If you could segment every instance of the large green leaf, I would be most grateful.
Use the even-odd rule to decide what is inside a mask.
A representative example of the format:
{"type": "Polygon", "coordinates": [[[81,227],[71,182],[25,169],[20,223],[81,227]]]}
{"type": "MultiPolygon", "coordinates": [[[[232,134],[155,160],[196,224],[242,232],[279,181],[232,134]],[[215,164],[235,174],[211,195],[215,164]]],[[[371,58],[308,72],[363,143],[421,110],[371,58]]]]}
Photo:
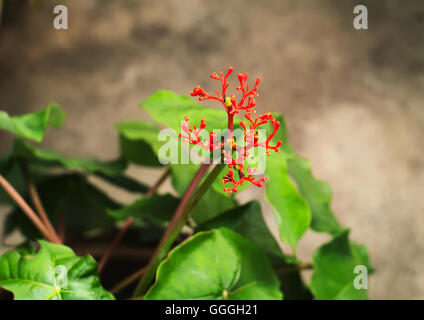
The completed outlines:
{"type": "Polygon", "coordinates": [[[180,200],[169,194],[163,195],[156,194],[147,198],[141,198],[130,204],[121,208],[115,210],[111,209],[107,210],[108,214],[115,219],[120,220],[124,220],[130,217],[134,218],[137,222],[146,219],[159,224],[165,224],[170,220],[178,205],[180,200]]]}
{"type": "MultiPolygon", "coordinates": [[[[227,210],[234,208],[237,204],[234,199],[218,192],[213,188],[209,188],[195,207],[191,215],[195,221],[199,224],[208,220],[227,210]]],[[[201,165],[187,164],[181,164],[179,165],[172,165],[172,170],[171,174],[172,184],[177,193],[182,196],[192,180],[200,166],[201,165]]]]}
{"type": "Polygon", "coordinates": [[[185,115],[189,117],[191,125],[199,125],[202,118],[206,118],[207,128],[206,128],[210,133],[214,129],[226,129],[228,124],[227,115],[224,109],[217,109],[204,106],[197,103],[193,98],[185,96],[179,95],[171,91],[157,91],[141,104],[141,107],[148,111],[154,120],[168,128],[175,130],[178,134],[181,130],[181,123],[184,119],[185,115]]]}
{"type": "MultiPolygon", "coordinates": [[[[51,178],[49,168],[55,169],[57,168],[83,172],[89,174],[94,174],[115,185],[133,192],[145,193],[148,189],[148,187],[123,174],[127,164],[126,160],[120,159],[112,161],[101,161],[97,159],[88,159],[65,156],[52,151],[37,148],[26,142],[21,139],[16,139],[11,151],[4,157],[0,159],[0,173],[4,176],[6,180],[10,181],[16,190],[22,195],[27,194],[27,185],[22,173],[22,162],[29,168],[32,181],[33,180],[36,184],[51,178]]],[[[9,196],[0,188],[0,203],[13,203],[9,196]]]]}
{"type": "Polygon", "coordinates": [[[0,111],[0,129],[6,130],[12,132],[17,135],[26,138],[31,139],[37,142],[41,142],[44,136],[47,126],[57,127],[61,126],[66,116],[60,107],[54,104],[50,104],[44,109],[42,111],[20,115],[10,116],[4,111],[0,111]]]}
{"type": "MultiPolygon", "coordinates": [[[[234,186],[230,183],[222,183],[223,180],[225,175],[227,175],[229,170],[226,166],[220,173],[215,181],[213,182],[212,187],[216,192],[223,195],[228,198],[229,197],[233,197],[241,192],[251,186],[251,183],[247,182],[245,182],[241,184],[237,187],[237,193],[231,193],[229,196],[227,191],[224,191],[224,188],[231,188],[234,186]]],[[[244,173],[246,174],[247,168],[246,166],[244,169],[244,173]]],[[[235,171],[235,175],[237,176],[237,174],[235,171]]]]}
{"type": "Polygon", "coordinates": [[[251,242],[233,231],[225,228],[221,228],[207,232],[200,232],[171,251],[168,258],[162,262],[158,269],[156,282],[146,295],[145,299],[230,299],[234,300],[255,299],[282,299],[282,294],[279,288],[279,282],[272,269],[264,253],[251,242]]]}
{"type": "Polygon", "coordinates": [[[314,273],[311,279],[311,289],[316,299],[346,300],[357,299],[368,299],[367,290],[363,289],[356,289],[354,286],[354,279],[359,275],[354,273],[354,270],[357,265],[364,265],[370,273],[372,269],[370,265],[367,251],[365,247],[353,244],[348,240],[349,230],[345,229],[334,235],[333,239],[329,242],[321,246],[314,254],[314,273]]]}
{"type": "Polygon", "coordinates": [[[119,159],[112,161],[108,161],[104,162],[97,159],[89,159],[78,157],[70,157],[48,150],[37,148],[17,138],[14,145],[12,154],[17,158],[19,158],[37,165],[40,165],[50,167],[61,167],[70,170],[81,170],[87,173],[102,173],[108,175],[117,175],[122,173],[127,167],[127,163],[124,159],[119,159]]]}
{"type": "MultiPolygon", "coordinates": [[[[289,175],[293,178],[297,185],[301,194],[304,197],[310,208],[312,221],[311,222],[311,228],[316,231],[321,232],[327,232],[332,233],[341,229],[340,225],[337,221],[332,212],[330,206],[332,194],[330,186],[325,182],[319,180],[314,177],[311,171],[311,165],[310,161],[295,154],[288,141],[286,124],[282,115],[278,113],[273,113],[274,117],[280,122],[280,127],[272,141],[274,143],[279,140],[284,141],[281,149],[287,160],[287,168],[289,175]]],[[[266,129],[271,130],[271,126],[266,129]]]]}
{"type": "Polygon", "coordinates": [[[205,222],[198,226],[199,231],[215,229],[223,226],[239,233],[256,244],[264,251],[269,254],[270,261],[281,264],[284,260],[284,256],[280,247],[274,237],[269,230],[263,217],[260,205],[258,201],[253,201],[246,204],[229,210],[208,221],[205,222]]]}
{"type": "Polygon", "coordinates": [[[11,251],[6,253],[0,257],[0,286],[14,294],[14,298],[18,300],[111,300],[115,297],[102,287],[97,271],[97,264],[91,256],[77,257],[70,248],[63,245],[52,244],[46,241],[40,240],[41,250],[36,254],[31,257],[30,252],[20,250],[21,254],[16,251],[11,251]]]}
{"type": "MultiPolygon", "coordinates": [[[[0,159],[0,174],[8,181],[9,181],[18,192],[21,195],[27,193],[27,187],[26,182],[22,174],[22,171],[17,161],[16,162],[14,157],[7,156],[0,159]]],[[[4,190],[3,188],[0,188],[0,203],[11,204],[15,203],[10,197],[4,190]]],[[[33,179],[39,178],[34,176],[33,179]]]]}
{"type": "Polygon", "coordinates": [[[312,300],[313,298],[312,294],[309,289],[304,282],[302,278],[301,272],[299,270],[295,270],[287,272],[280,272],[279,273],[277,269],[276,273],[281,283],[281,291],[284,292],[284,300],[312,300]]]}
{"type": "Polygon", "coordinates": [[[332,196],[331,189],[328,183],[318,180],[312,174],[310,161],[299,156],[295,156],[288,160],[288,170],[290,174],[296,182],[302,195],[304,196],[310,207],[312,215],[311,228],[316,231],[334,233],[342,228],[335,218],[330,208],[331,198],[332,196]]]}
{"type": "Polygon", "coordinates": [[[268,179],[265,190],[265,196],[268,202],[272,205],[276,222],[278,226],[281,240],[289,244],[295,254],[298,241],[308,228],[310,224],[311,218],[309,207],[303,198],[299,193],[289,178],[287,170],[287,159],[284,153],[272,154],[268,159],[267,164],[267,173],[268,179]]]}
{"type": "Polygon", "coordinates": [[[139,165],[150,166],[154,167],[161,166],[161,164],[158,159],[158,152],[162,144],[158,139],[159,134],[159,130],[157,126],[151,123],[143,121],[133,121],[129,122],[124,122],[117,125],[117,129],[120,133],[120,143],[122,156],[127,160],[139,165]]]}

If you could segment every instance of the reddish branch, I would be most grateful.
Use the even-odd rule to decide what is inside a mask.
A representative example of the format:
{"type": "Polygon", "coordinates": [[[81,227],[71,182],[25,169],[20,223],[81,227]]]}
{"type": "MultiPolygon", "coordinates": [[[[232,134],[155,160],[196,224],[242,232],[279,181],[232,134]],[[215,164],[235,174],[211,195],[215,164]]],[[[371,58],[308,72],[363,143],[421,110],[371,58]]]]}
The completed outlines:
{"type": "Polygon", "coordinates": [[[50,232],[37,215],[22,197],[4,177],[0,174],[0,184],[2,187],[9,195],[39,230],[46,239],[51,242],[60,244],[61,242],[57,235],[50,232]]]}
{"type": "Polygon", "coordinates": [[[171,220],[168,225],[166,230],[161,239],[138,285],[134,292],[134,296],[139,296],[145,293],[152,282],[158,266],[172,246],[175,240],[181,231],[187,220],[190,212],[186,209],[190,204],[191,198],[198,185],[207,171],[211,164],[203,164],[197,172],[184,194],[171,220]]]}
{"type": "MultiPolygon", "coordinates": [[[[118,245],[120,241],[129,229],[134,221],[133,217],[129,217],[124,223],[115,237],[103,255],[99,262],[98,267],[99,273],[103,272],[104,267],[115,249],[118,245]]],[[[170,173],[170,168],[169,166],[159,179],[149,190],[145,195],[146,198],[151,196],[156,193],[157,190],[166,179],[170,173]]]]}
{"type": "Polygon", "coordinates": [[[28,193],[32,203],[36,211],[40,217],[45,226],[48,231],[54,238],[59,239],[60,243],[62,243],[62,239],[58,235],[53,227],[43,206],[37,190],[35,185],[31,177],[30,173],[26,164],[22,161],[20,161],[20,166],[27,185],[28,193]]]}

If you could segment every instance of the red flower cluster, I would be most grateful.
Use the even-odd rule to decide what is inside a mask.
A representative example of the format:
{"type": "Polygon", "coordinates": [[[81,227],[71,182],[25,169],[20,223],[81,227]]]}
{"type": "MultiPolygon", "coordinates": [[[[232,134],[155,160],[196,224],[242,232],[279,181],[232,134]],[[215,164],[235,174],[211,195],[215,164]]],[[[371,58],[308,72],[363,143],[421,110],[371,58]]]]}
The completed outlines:
{"type": "Polygon", "coordinates": [[[256,147],[260,147],[265,148],[269,157],[271,149],[278,153],[281,145],[283,141],[278,141],[275,146],[268,145],[280,126],[280,123],[274,119],[270,113],[253,118],[251,115],[257,112],[253,109],[256,104],[255,98],[261,78],[257,78],[254,86],[251,90],[247,84],[248,74],[238,74],[238,78],[240,85],[235,88],[241,92],[241,96],[238,103],[234,94],[227,96],[226,93],[229,84],[227,80],[229,76],[234,70],[230,67],[225,75],[221,71],[219,76],[216,72],[211,74],[211,78],[220,81],[222,86],[222,91],[214,90],[217,95],[211,95],[199,86],[195,87],[191,93],[191,96],[198,96],[199,101],[207,100],[211,99],[220,101],[226,110],[228,117],[228,124],[229,136],[226,142],[219,140],[212,131],[207,139],[202,140],[199,136],[200,132],[207,126],[204,117],[197,129],[195,125],[191,128],[189,122],[189,118],[185,116],[185,122],[182,127],[183,132],[179,135],[184,141],[194,145],[198,145],[211,152],[218,149],[222,149],[222,153],[229,169],[228,173],[223,177],[222,184],[231,183],[232,187],[223,189],[230,194],[238,191],[238,187],[247,181],[259,187],[261,187],[266,178],[255,179],[254,175],[256,168],[248,167],[244,170],[244,160],[250,155],[249,150],[256,147]],[[240,111],[245,111],[244,117],[247,121],[247,125],[244,121],[240,121],[240,125],[244,132],[244,146],[237,145],[233,137],[233,125],[234,115],[240,113],[240,111]],[[259,126],[266,125],[270,121],[274,129],[264,142],[259,142],[257,130],[259,126]],[[234,170],[237,171],[238,178],[236,179],[234,175],[234,170]],[[224,150],[225,143],[228,143],[229,148],[224,150]],[[238,155],[235,159],[234,152],[236,151],[238,155]]]}

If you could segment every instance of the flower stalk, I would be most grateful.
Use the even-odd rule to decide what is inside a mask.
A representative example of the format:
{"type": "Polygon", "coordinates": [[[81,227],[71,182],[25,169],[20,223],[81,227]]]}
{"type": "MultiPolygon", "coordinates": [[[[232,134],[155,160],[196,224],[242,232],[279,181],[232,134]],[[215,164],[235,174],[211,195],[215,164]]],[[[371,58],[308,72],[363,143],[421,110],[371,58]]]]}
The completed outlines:
{"type": "Polygon", "coordinates": [[[228,116],[228,134],[224,141],[214,135],[213,130],[207,139],[200,139],[199,133],[206,128],[206,119],[202,118],[200,125],[191,127],[187,115],[182,123],[182,131],[179,136],[185,142],[199,146],[210,152],[221,149],[223,162],[216,166],[196,192],[194,192],[211,164],[203,164],[198,171],[186,191],[152,257],[143,275],[134,292],[134,297],[141,297],[146,293],[153,280],[154,276],[161,261],[165,258],[187,221],[192,210],[225,166],[228,166],[229,170],[222,180],[223,185],[229,183],[233,186],[223,189],[230,194],[238,191],[238,187],[247,181],[257,186],[261,187],[266,178],[254,179],[255,169],[250,167],[244,168],[244,160],[250,155],[249,150],[253,148],[263,147],[270,156],[269,149],[279,152],[280,141],[274,146],[268,145],[281,124],[274,119],[270,113],[253,118],[251,114],[257,112],[253,109],[256,105],[255,98],[261,78],[257,78],[252,89],[247,83],[248,73],[238,74],[239,85],[236,89],[242,93],[238,103],[234,94],[227,96],[227,90],[229,86],[228,78],[235,69],[229,67],[225,76],[223,72],[210,74],[211,78],[220,81],[222,88],[221,92],[215,90],[215,95],[209,94],[199,86],[195,87],[191,93],[193,97],[197,96],[199,101],[212,99],[221,102],[228,116]],[[244,117],[248,121],[249,129],[243,121],[239,124],[243,128],[245,136],[244,141],[246,145],[239,147],[233,139],[234,121],[234,116],[242,111],[245,112],[244,117]],[[258,141],[256,128],[267,123],[272,122],[273,131],[264,143],[258,141]],[[234,169],[238,175],[238,180],[234,174],[234,169]]]}
{"type": "Polygon", "coordinates": [[[184,226],[187,222],[190,214],[195,206],[217,177],[225,165],[221,164],[216,165],[214,169],[208,176],[195,193],[197,187],[211,165],[209,162],[201,166],[194,177],[182,198],[180,203],[175,212],[151,259],[143,275],[134,292],[134,297],[144,296],[152,282],[160,262],[165,258],[184,226]]]}
{"type": "MultiPolygon", "coordinates": [[[[124,223],[110,245],[105,252],[99,262],[98,267],[99,273],[103,272],[104,267],[109,259],[112,253],[116,248],[121,240],[134,222],[134,220],[132,217],[128,217],[124,223]]],[[[154,194],[155,194],[158,189],[166,179],[170,175],[171,171],[170,167],[168,167],[158,180],[148,191],[145,195],[146,199],[154,194]]]]}
{"type": "Polygon", "coordinates": [[[48,232],[56,239],[62,244],[62,240],[56,232],[48,217],[48,216],[43,206],[36,187],[32,179],[29,171],[28,166],[22,159],[19,162],[21,169],[23,175],[26,182],[27,187],[29,196],[33,205],[35,209],[45,226],[48,232]]]}

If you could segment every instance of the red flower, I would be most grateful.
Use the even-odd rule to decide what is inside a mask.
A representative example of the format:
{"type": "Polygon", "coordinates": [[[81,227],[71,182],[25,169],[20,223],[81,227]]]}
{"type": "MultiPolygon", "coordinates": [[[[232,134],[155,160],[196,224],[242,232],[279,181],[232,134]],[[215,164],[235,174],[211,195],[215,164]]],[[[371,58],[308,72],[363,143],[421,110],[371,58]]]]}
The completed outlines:
{"type": "MultiPolygon", "coordinates": [[[[256,105],[255,97],[258,96],[257,90],[262,78],[257,78],[252,90],[247,83],[248,77],[248,73],[238,74],[238,78],[240,85],[235,89],[240,91],[241,95],[238,102],[234,94],[228,96],[226,92],[230,83],[226,81],[234,70],[230,67],[225,75],[221,71],[220,74],[212,73],[210,78],[220,81],[222,88],[221,92],[214,90],[216,95],[211,95],[199,86],[195,87],[191,93],[191,96],[197,96],[199,101],[214,99],[220,101],[227,113],[228,117],[228,122],[229,136],[227,140],[228,148],[222,150],[224,159],[228,165],[229,170],[221,182],[224,184],[229,183],[233,186],[223,190],[230,194],[238,191],[238,187],[247,181],[254,185],[261,187],[266,178],[255,179],[254,174],[257,169],[250,167],[245,167],[245,161],[246,157],[250,156],[249,150],[253,148],[265,148],[267,155],[270,156],[270,149],[278,153],[283,141],[278,141],[275,146],[271,146],[270,142],[279,128],[280,123],[273,118],[271,112],[252,118],[252,114],[257,112],[253,109],[256,105]],[[233,135],[233,125],[234,115],[239,113],[245,110],[244,117],[248,122],[241,121],[240,124],[244,133],[244,146],[236,145],[233,135]],[[271,121],[273,130],[264,142],[259,142],[257,129],[271,121]],[[238,178],[234,178],[234,171],[236,171],[238,178]],[[235,160],[235,150],[238,155],[235,160]]],[[[199,127],[193,126],[193,130],[190,126],[188,117],[185,117],[185,122],[182,127],[183,133],[179,135],[185,142],[198,145],[211,152],[215,150],[224,148],[226,145],[215,137],[215,135],[211,132],[208,140],[204,141],[200,139],[199,134],[206,126],[206,122],[203,118],[199,127]]]]}

